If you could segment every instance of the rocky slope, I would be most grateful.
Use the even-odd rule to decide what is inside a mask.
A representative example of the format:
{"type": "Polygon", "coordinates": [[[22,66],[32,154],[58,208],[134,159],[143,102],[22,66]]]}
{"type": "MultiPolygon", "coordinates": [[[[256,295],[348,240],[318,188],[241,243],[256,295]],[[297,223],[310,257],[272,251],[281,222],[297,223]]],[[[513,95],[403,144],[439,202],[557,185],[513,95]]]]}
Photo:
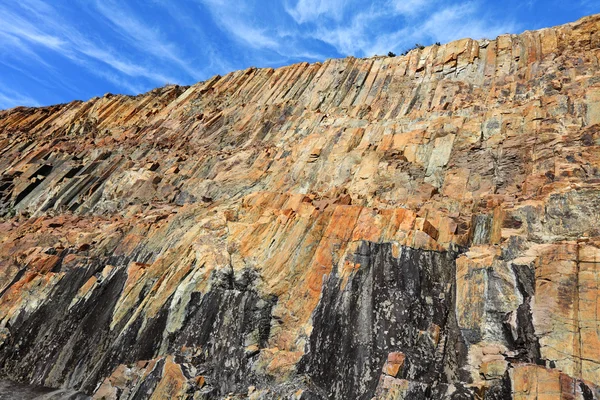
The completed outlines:
{"type": "Polygon", "coordinates": [[[359,399],[600,399],[600,14],[561,27],[479,41],[467,39],[414,51],[403,57],[350,58],[274,69],[248,69],[187,87],[169,86],[135,97],[113,95],[48,107],[0,111],[0,376],[17,382],[78,391],[98,399],[226,398],[359,399]]]}

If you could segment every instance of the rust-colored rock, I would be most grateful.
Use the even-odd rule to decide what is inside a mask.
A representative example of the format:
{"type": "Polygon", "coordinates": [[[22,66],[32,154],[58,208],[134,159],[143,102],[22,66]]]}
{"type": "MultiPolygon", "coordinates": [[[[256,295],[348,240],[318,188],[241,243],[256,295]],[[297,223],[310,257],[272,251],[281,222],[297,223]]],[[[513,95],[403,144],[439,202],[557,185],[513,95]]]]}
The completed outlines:
{"type": "Polygon", "coordinates": [[[104,399],[174,398],[335,399],[360,398],[599,399],[600,393],[600,18],[599,14],[559,27],[478,41],[469,39],[414,50],[401,57],[350,58],[271,69],[246,69],[188,87],[168,86],[135,97],[114,95],[54,106],[0,111],[0,373],[11,381],[74,390],[104,399]]]}

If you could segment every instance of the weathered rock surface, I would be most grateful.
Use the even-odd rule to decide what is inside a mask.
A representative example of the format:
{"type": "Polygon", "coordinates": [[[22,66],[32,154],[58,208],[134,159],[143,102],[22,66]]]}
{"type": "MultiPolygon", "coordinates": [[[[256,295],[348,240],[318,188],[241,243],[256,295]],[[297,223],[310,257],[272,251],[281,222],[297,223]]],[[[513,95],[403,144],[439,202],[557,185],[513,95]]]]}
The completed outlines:
{"type": "MultiPolygon", "coordinates": [[[[10,381],[106,399],[220,398],[365,399],[600,399],[600,18],[598,14],[561,27],[479,41],[468,39],[412,51],[405,57],[336,60],[271,69],[247,69],[186,87],[169,86],[135,97],[112,95],[57,106],[0,111],[0,374],[10,381]]],[[[23,386],[3,382],[1,388],[23,386]]]]}

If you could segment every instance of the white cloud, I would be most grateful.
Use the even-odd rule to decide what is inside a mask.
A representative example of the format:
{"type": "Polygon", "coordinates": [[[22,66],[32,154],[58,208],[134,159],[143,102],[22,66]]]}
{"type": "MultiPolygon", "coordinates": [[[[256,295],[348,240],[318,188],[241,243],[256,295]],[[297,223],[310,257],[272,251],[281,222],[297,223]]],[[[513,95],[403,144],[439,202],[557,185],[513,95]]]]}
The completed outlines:
{"type": "Polygon", "coordinates": [[[397,14],[404,15],[413,15],[424,10],[429,7],[431,7],[436,0],[392,0],[390,5],[397,14]]]}
{"type": "Polygon", "coordinates": [[[339,52],[344,55],[357,55],[370,45],[371,39],[367,33],[368,27],[372,21],[376,19],[377,14],[372,12],[366,13],[361,13],[355,16],[348,25],[340,25],[330,28],[321,27],[314,31],[312,37],[320,40],[333,46],[339,52]]]}
{"type": "Polygon", "coordinates": [[[38,55],[28,44],[28,43],[16,36],[4,32],[0,32],[0,53],[3,54],[5,60],[11,58],[16,58],[24,62],[30,61],[32,60],[43,65],[48,68],[51,66],[38,55]]]}
{"type": "Polygon", "coordinates": [[[264,30],[242,23],[237,22],[234,18],[222,18],[221,21],[225,26],[225,28],[239,40],[240,40],[254,48],[262,48],[277,49],[279,46],[279,42],[264,30]]]}
{"type": "Polygon", "coordinates": [[[5,109],[23,105],[28,106],[39,106],[39,103],[30,97],[26,95],[20,94],[8,89],[4,88],[0,90],[0,109],[5,109]]]}
{"type": "Polygon", "coordinates": [[[120,7],[114,2],[109,0],[95,1],[96,8],[112,25],[115,30],[126,38],[127,42],[137,47],[143,52],[169,61],[177,65],[190,76],[196,79],[201,78],[196,69],[189,65],[189,63],[182,58],[174,44],[167,41],[162,38],[160,32],[147,26],[134,17],[134,13],[129,9],[124,7],[120,7]]]}
{"type": "MultiPolygon", "coordinates": [[[[87,69],[88,71],[117,85],[129,92],[135,93],[139,92],[140,85],[117,75],[122,74],[135,79],[147,79],[160,85],[170,82],[179,82],[178,78],[169,73],[164,73],[153,67],[149,67],[132,61],[101,42],[87,36],[73,25],[66,22],[50,5],[34,0],[24,0],[18,4],[22,8],[14,7],[10,8],[0,5],[0,43],[6,49],[20,47],[20,51],[16,51],[12,54],[5,53],[5,62],[11,58],[22,63],[27,58],[46,67],[50,75],[54,75],[44,59],[40,54],[41,51],[52,51],[87,69]],[[99,65],[110,67],[111,71],[99,65]]],[[[168,57],[169,46],[156,46],[161,57],[168,57]]],[[[180,66],[183,70],[187,69],[191,72],[193,70],[174,56],[170,60],[180,66]]],[[[144,33],[143,26],[138,25],[138,34],[144,33]]]]}
{"type": "Polygon", "coordinates": [[[44,32],[37,26],[18,15],[3,7],[1,17],[0,32],[28,42],[46,47],[55,50],[59,50],[66,44],[65,41],[54,35],[44,32]]]}
{"type": "Polygon", "coordinates": [[[200,54],[202,54],[205,64],[200,66],[200,70],[199,74],[204,78],[218,73],[222,74],[236,69],[223,54],[223,50],[219,45],[220,43],[213,42],[206,33],[202,25],[198,23],[198,20],[193,17],[188,8],[182,7],[181,3],[175,3],[170,0],[151,0],[156,4],[163,8],[170,16],[174,20],[179,24],[184,27],[189,34],[189,36],[194,38],[194,42],[198,44],[197,49],[200,54]]]}
{"type": "Polygon", "coordinates": [[[485,36],[494,37],[504,32],[514,31],[516,27],[514,23],[499,23],[493,18],[485,15],[479,3],[475,1],[455,5],[445,6],[438,0],[391,0],[372,3],[343,24],[331,24],[327,26],[320,26],[305,35],[331,45],[342,55],[368,56],[385,54],[389,51],[401,52],[411,47],[417,42],[430,43],[435,41],[446,42],[465,37],[480,38],[485,36]],[[392,32],[379,28],[381,24],[391,19],[398,28],[392,32]],[[434,9],[433,13],[426,11],[434,9]]]}
{"type": "Polygon", "coordinates": [[[269,34],[265,29],[256,27],[247,22],[250,18],[252,11],[244,1],[236,2],[228,2],[221,0],[198,0],[209,9],[213,18],[223,31],[231,35],[236,40],[257,49],[265,48],[274,50],[278,48],[280,44],[276,38],[269,34]]]}
{"type": "Polygon", "coordinates": [[[480,39],[484,37],[493,38],[501,34],[514,31],[515,27],[515,23],[498,23],[478,13],[479,9],[476,3],[471,2],[445,8],[435,13],[429,17],[421,27],[424,33],[429,37],[437,41],[444,42],[465,38],[480,39]]]}
{"type": "Polygon", "coordinates": [[[445,42],[464,37],[492,37],[508,31],[515,31],[516,25],[507,19],[486,13],[481,0],[475,0],[454,4],[440,0],[374,0],[367,2],[356,0],[285,0],[276,4],[255,0],[194,0],[188,4],[175,3],[170,0],[152,0],[143,6],[160,13],[162,30],[144,18],[146,14],[127,1],[107,0],[81,0],[75,3],[88,12],[94,19],[92,24],[66,18],[71,10],[57,3],[38,0],[23,0],[9,4],[0,0],[0,54],[2,62],[14,70],[39,74],[40,69],[28,69],[28,64],[43,66],[47,78],[67,85],[72,79],[55,70],[48,54],[57,54],[130,93],[148,90],[149,84],[162,85],[168,82],[184,83],[190,77],[199,80],[216,73],[223,73],[250,65],[275,66],[298,60],[323,60],[325,49],[334,48],[339,55],[369,56],[403,51],[417,43],[445,42]],[[171,35],[171,27],[164,28],[171,21],[177,23],[176,29],[188,37],[183,41],[171,35]],[[216,34],[212,23],[202,24],[203,20],[197,17],[200,12],[207,14],[224,35],[216,34]]]}
{"type": "MultiPolygon", "coordinates": [[[[326,58],[317,51],[307,49],[302,43],[305,38],[295,26],[283,25],[284,20],[279,18],[270,21],[270,24],[260,26],[255,21],[255,13],[261,12],[262,4],[258,7],[246,0],[237,2],[230,2],[222,0],[195,0],[208,8],[215,22],[223,32],[229,35],[236,41],[259,51],[269,51],[276,54],[278,64],[292,58],[300,58],[316,60],[321,60],[326,58]]],[[[265,58],[265,53],[254,52],[253,57],[260,64],[273,64],[273,57],[265,58]]]]}
{"type": "Polygon", "coordinates": [[[292,7],[286,4],[285,8],[288,14],[293,17],[298,24],[315,21],[317,19],[323,17],[331,18],[339,22],[343,18],[345,7],[348,2],[344,0],[298,0],[295,6],[292,7]]]}

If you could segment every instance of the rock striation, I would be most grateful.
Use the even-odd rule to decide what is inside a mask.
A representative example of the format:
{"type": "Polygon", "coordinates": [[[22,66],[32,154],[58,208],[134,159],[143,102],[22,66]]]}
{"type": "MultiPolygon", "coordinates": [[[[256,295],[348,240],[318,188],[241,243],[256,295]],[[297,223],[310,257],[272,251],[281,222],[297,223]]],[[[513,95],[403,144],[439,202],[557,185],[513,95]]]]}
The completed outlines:
{"type": "Polygon", "coordinates": [[[373,399],[600,399],[600,14],[559,27],[478,41],[469,39],[417,49],[401,57],[350,58],[271,69],[246,69],[188,87],[168,86],[135,97],[115,95],[41,108],[16,108],[0,112],[0,374],[3,388],[26,384],[48,387],[65,394],[98,399],[373,399]]]}

